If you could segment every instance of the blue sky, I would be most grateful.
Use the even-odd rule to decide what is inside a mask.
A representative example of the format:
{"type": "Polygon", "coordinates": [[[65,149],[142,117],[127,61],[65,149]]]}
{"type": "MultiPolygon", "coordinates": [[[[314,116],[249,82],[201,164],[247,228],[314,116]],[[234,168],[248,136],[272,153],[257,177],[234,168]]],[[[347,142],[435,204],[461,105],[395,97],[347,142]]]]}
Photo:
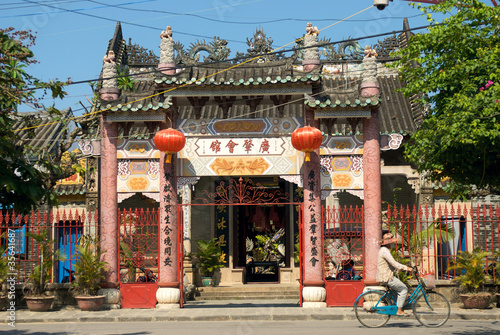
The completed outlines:
{"type": "MultiPolygon", "coordinates": [[[[247,52],[246,37],[251,38],[257,27],[262,27],[277,47],[290,43],[304,34],[307,21],[322,29],[358,12],[364,12],[320,32],[320,36],[336,41],[345,38],[357,38],[402,29],[404,16],[409,19],[410,27],[424,26],[428,23],[418,10],[411,7],[407,1],[395,0],[382,12],[373,7],[373,0],[328,0],[305,1],[287,0],[195,0],[173,1],[147,0],[76,1],[68,0],[4,0],[0,5],[0,18],[3,29],[11,26],[19,30],[31,29],[37,35],[36,46],[32,48],[39,63],[28,69],[31,74],[43,80],[57,79],[66,80],[69,76],[74,81],[96,79],[99,75],[108,41],[112,38],[117,21],[121,21],[124,38],[151,50],[159,56],[160,32],[168,25],[172,26],[174,39],[187,47],[198,39],[210,41],[215,35],[227,40],[233,56],[236,51],[247,52]]],[[[92,93],[88,84],[67,86],[68,98],[55,101],[57,108],[71,107],[77,116],[83,113],[79,101],[89,106],[85,96],[91,97],[92,93]]],[[[360,40],[360,46],[375,44],[380,39],[360,40]]],[[[21,106],[18,111],[33,111],[27,106],[21,106]]],[[[43,101],[47,105],[54,103],[50,98],[43,101]]]]}

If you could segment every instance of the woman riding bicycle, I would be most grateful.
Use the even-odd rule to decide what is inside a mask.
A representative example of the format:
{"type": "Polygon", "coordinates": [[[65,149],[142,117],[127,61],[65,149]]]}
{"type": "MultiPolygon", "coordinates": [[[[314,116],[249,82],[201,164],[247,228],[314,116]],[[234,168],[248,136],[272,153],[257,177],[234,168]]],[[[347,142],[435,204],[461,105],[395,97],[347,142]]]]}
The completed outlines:
{"type": "Polygon", "coordinates": [[[394,276],[394,270],[412,271],[412,268],[397,262],[391,254],[390,249],[393,248],[398,239],[393,237],[392,233],[385,233],[380,243],[381,247],[378,254],[376,280],[381,283],[389,287],[393,291],[397,293],[397,303],[398,310],[396,315],[401,316],[409,316],[410,314],[404,312],[403,308],[408,292],[407,286],[394,276]]]}

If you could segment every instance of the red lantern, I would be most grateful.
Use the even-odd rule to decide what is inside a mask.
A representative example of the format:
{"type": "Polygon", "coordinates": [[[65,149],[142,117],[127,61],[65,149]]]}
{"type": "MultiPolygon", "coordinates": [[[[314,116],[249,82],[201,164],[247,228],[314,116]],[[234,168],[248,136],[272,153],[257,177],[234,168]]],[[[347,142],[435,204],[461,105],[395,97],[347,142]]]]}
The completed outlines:
{"type": "Polygon", "coordinates": [[[322,132],[318,129],[313,127],[306,126],[295,130],[292,134],[291,140],[292,144],[295,149],[306,153],[305,161],[310,161],[310,152],[315,150],[319,148],[322,142],[323,138],[322,132]]]}
{"type": "Polygon", "coordinates": [[[180,132],[172,128],[168,128],[160,131],[155,135],[154,140],[155,145],[157,149],[167,154],[165,163],[171,163],[171,158],[172,154],[180,151],[185,146],[186,140],[185,136],[180,132]]]}

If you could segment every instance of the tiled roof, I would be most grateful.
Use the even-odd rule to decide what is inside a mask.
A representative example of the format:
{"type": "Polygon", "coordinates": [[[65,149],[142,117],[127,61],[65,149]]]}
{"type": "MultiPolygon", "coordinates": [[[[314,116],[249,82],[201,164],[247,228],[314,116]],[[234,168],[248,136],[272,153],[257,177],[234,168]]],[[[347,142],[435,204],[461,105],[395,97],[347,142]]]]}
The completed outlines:
{"type": "Polygon", "coordinates": [[[197,85],[223,85],[244,86],[274,84],[318,81],[321,76],[317,73],[307,73],[293,69],[292,63],[285,61],[275,61],[277,62],[259,63],[251,63],[251,65],[240,65],[236,67],[230,64],[210,64],[210,66],[195,66],[181,71],[173,75],[168,76],[158,72],[155,82],[156,84],[179,85],[190,83],[197,85]]]}
{"type": "Polygon", "coordinates": [[[82,195],[86,193],[86,189],[85,184],[59,184],[55,186],[55,192],[58,196],[67,195],[82,195]]]}
{"type": "MultiPolygon", "coordinates": [[[[62,132],[65,126],[61,122],[55,121],[53,116],[50,116],[46,111],[39,112],[19,113],[23,117],[13,116],[15,123],[13,128],[21,139],[18,145],[22,143],[25,146],[29,146],[37,148],[46,148],[47,152],[51,152],[58,149],[57,148],[59,141],[62,140],[62,132]]],[[[61,119],[68,119],[74,116],[70,107],[66,110],[62,111],[61,119]]]]}
{"type": "MultiPolygon", "coordinates": [[[[230,109],[227,117],[244,117],[248,118],[273,117],[280,117],[278,109],[275,105],[259,104],[254,112],[252,113],[249,106],[245,105],[233,105],[230,109]]],[[[201,114],[200,112],[201,119],[223,119],[223,110],[217,105],[210,104],[201,108],[201,114]]],[[[302,104],[288,104],[284,107],[283,116],[290,117],[302,117],[302,104]]],[[[179,119],[195,119],[195,109],[190,106],[181,106],[178,110],[179,119]]]]}
{"type": "Polygon", "coordinates": [[[328,76],[323,75],[321,79],[321,93],[315,96],[306,96],[305,104],[310,107],[321,108],[354,108],[376,106],[379,102],[379,96],[367,98],[361,97],[359,87],[361,82],[361,78],[352,77],[328,76]]]}

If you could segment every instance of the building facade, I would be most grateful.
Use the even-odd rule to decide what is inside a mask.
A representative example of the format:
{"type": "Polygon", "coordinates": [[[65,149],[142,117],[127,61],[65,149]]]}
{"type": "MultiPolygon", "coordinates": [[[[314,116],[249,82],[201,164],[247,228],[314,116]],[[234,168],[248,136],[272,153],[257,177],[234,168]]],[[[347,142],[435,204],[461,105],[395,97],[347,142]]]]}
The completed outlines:
{"type": "Polygon", "coordinates": [[[324,224],[324,208],[362,207],[363,219],[359,227],[364,243],[356,265],[359,283],[375,284],[376,252],[382,231],[381,202],[393,203],[397,191],[404,204],[417,204],[421,193],[419,174],[404,161],[401,146],[422,120],[422,110],[396,90],[402,86],[395,69],[385,66],[391,62],[390,52],[405,45],[408,39],[406,34],[390,37],[375,46],[362,48],[354,40],[332,45],[327,38],[320,39],[317,29],[309,23],[291,55],[273,52],[270,39],[260,27],[247,39],[249,48],[231,60],[227,41],[215,37],[213,41],[193,44],[187,49],[175,41],[170,26],[159,35],[160,56],[124,39],[119,22],[104,57],[98,100],[92,111],[100,114],[100,133],[81,142],[81,149],[91,163],[100,166],[87,181],[87,200],[100,207],[101,238],[111,270],[108,274],[106,288],[111,298],[124,281],[122,242],[131,241],[131,231],[138,235],[142,228],[135,223],[138,214],[119,212],[128,208],[140,208],[159,212],[153,221],[156,245],[141,255],[141,261],[157,267],[158,283],[157,299],[159,307],[174,308],[179,304],[183,278],[200,285],[200,279],[189,258],[197,249],[196,241],[217,238],[222,247],[225,264],[217,281],[222,285],[242,285],[253,282],[276,282],[282,285],[301,285],[304,307],[324,307],[325,303],[324,232],[329,229],[345,230],[341,225],[329,227],[324,224]],[[166,154],[157,150],[153,138],[159,130],[174,128],[185,136],[187,144],[165,164],[166,154]],[[317,127],[324,134],[321,146],[306,156],[292,145],[292,133],[303,126],[317,127]],[[116,66],[126,70],[133,81],[133,90],[119,89],[116,66]]]}

